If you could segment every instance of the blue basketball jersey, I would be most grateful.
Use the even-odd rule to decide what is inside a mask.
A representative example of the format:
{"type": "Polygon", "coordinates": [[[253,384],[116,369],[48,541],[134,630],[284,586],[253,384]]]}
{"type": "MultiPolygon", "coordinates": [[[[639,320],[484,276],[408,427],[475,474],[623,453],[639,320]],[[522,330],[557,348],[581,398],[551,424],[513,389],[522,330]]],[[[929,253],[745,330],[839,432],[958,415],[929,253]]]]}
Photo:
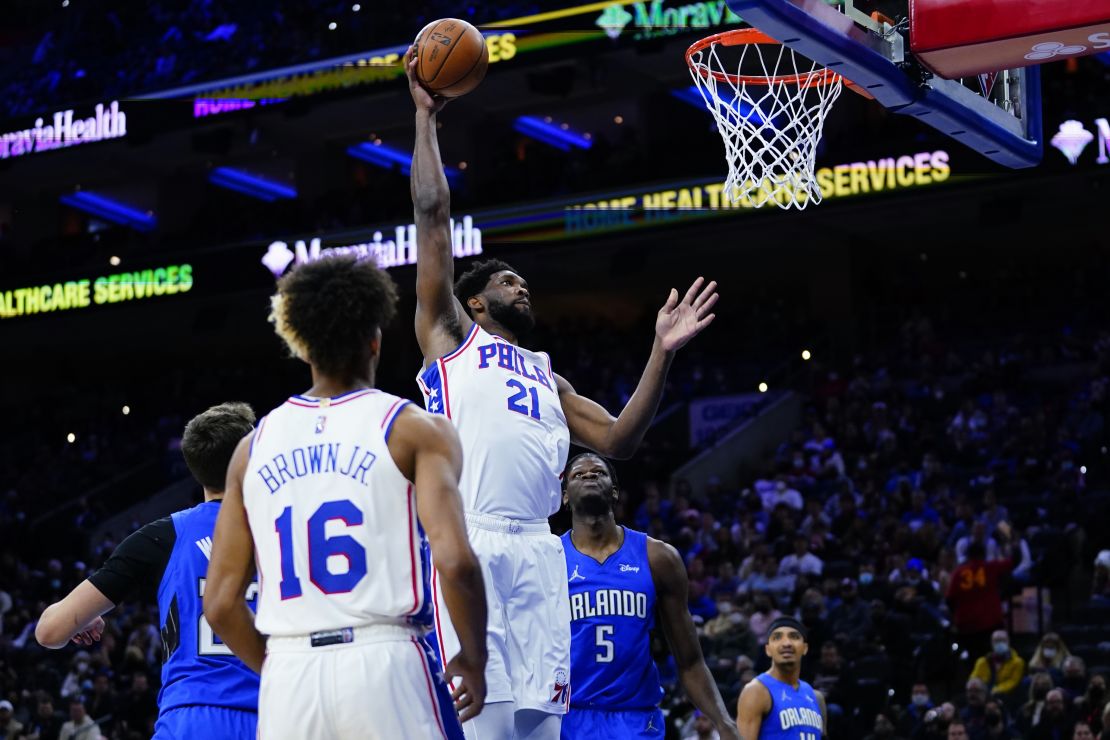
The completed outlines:
{"type": "MultiPolygon", "coordinates": [[[[212,536],[220,505],[217,500],[172,514],[172,520],[177,536],[158,589],[158,597],[164,653],[161,688],[158,699],[160,713],[181,706],[202,705],[257,711],[260,677],[241,662],[215,634],[203,616],[202,600],[212,545],[212,536]]],[[[247,594],[248,602],[253,610],[258,583],[252,582],[247,594]]]]}
{"type": "Polygon", "coordinates": [[[800,681],[797,689],[772,677],[769,672],[761,674],[756,677],[769,691],[772,701],[772,708],[762,722],[758,740],[820,740],[823,736],[823,722],[820,706],[813,687],[804,681],[800,681]]]}
{"type": "Polygon", "coordinates": [[[570,531],[562,536],[566,558],[571,614],[571,707],[602,709],[610,711],[651,709],[660,702],[663,692],[650,648],[650,631],[653,627],[656,595],[647,553],[647,535],[624,527],[624,543],[601,564],[574,548],[570,531]]]}

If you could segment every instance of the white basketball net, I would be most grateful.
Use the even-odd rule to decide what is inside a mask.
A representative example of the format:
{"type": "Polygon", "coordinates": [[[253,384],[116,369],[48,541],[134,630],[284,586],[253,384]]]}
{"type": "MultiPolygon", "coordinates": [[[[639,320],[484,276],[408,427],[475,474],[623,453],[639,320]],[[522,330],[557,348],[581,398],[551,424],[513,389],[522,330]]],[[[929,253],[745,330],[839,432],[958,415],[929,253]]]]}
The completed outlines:
{"type": "Polygon", "coordinates": [[[815,157],[825,118],[843,88],[840,76],[823,81],[828,71],[783,45],[749,43],[728,47],[715,42],[703,50],[695,52],[687,58],[692,77],[716,123],[725,146],[729,170],[724,190],[732,202],[756,208],[772,203],[784,209],[804,209],[809,202],[821,202],[822,194],[815,177],[815,157]],[[720,48],[728,48],[738,60],[727,68],[718,54],[720,48]],[[766,82],[755,84],[745,80],[744,76],[767,78],[766,82]]]}

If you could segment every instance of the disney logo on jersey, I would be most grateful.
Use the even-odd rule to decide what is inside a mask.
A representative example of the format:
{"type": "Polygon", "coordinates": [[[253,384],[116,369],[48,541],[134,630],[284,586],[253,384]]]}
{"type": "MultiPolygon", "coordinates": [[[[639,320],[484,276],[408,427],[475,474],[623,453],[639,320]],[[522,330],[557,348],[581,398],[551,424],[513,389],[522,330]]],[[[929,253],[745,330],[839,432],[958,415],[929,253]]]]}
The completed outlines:
{"type": "Polygon", "coordinates": [[[640,571],[640,567],[622,563],[619,567],[620,572],[633,572],[637,573],[640,571]]]}

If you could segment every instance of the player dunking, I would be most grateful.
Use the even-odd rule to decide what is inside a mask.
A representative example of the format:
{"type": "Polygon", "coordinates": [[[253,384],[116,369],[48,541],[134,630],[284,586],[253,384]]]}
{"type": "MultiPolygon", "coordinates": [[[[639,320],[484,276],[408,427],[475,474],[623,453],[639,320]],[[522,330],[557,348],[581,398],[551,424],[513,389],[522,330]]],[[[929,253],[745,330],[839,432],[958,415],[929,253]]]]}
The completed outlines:
{"type": "MultiPolygon", "coordinates": [[[[469,736],[484,738],[556,738],[570,693],[570,618],[563,545],[549,530],[547,518],[561,506],[561,475],[571,441],[612,457],[628,457],[636,450],[656,412],[674,353],[713,321],[716,284],[697,279],[682,299],[674,290],[657,317],[655,343],[639,385],[618,418],[576,392],[568,382],[554,373],[548,355],[518,346],[534,323],[527,282],[508,265],[495,259],[476,264],[453,285],[453,259],[449,221],[450,195],[438,148],[436,115],[446,101],[428,93],[414,77],[415,58],[406,67],[416,111],[416,138],[411,181],[418,243],[416,333],[425,363],[418,379],[428,410],[446,415],[458,428],[466,462],[460,484],[470,538],[482,564],[489,601],[487,707],[481,718],[466,729],[469,736]]],[[[459,648],[450,624],[437,615],[436,631],[442,653],[448,658],[459,648]]]]}
{"type": "MultiPolygon", "coordinates": [[[[191,472],[204,489],[204,503],[148,524],[125,539],[101,567],[59,602],[46,608],[36,627],[36,639],[47,648],[62,648],[69,640],[86,645],[99,640],[104,627],[102,615],[135,592],[157,593],[163,648],[162,685],[158,698],[159,712],[154,735],[155,740],[200,737],[209,740],[233,740],[256,735],[259,678],[215,638],[202,613],[201,602],[215,522],[221,506],[229,461],[240,440],[253,430],[254,412],[244,403],[226,403],[210,408],[187,423],[180,447],[191,472]]],[[[252,604],[258,585],[248,580],[237,592],[236,599],[245,610],[244,592],[252,604]]]]}
{"type": "Polygon", "coordinates": [[[758,676],[744,687],[739,697],[737,720],[741,737],[745,740],[820,740],[825,734],[827,715],[824,696],[800,679],[801,660],[808,650],[805,627],[798,621],[789,617],[780,617],[771,623],[764,650],[772,662],[772,669],[758,676]]]}
{"type": "Polygon", "coordinates": [[[396,291],[392,281],[370,261],[327,257],[300,267],[280,280],[271,317],[292,353],[311,364],[313,386],[303,395],[295,395],[260,421],[258,430],[239,444],[228,472],[226,499],[216,527],[204,609],[214,629],[246,664],[262,674],[259,702],[259,737],[322,740],[346,738],[462,738],[459,722],[480,713],[485,695],[485,598],[480,567],[467,541],[457,482],[462,462],[457,433],[447,421],[412,407],[406,400],[373,389],[383,327],[395,313],[396,291]],[[459,677],[454,710],[438,662],[422,638],[432,612],[422,541],[425,533],[442,580],[443,595],[459,635],[462,649],[449,668],[459,677]],[[261,590],[256,623],[237,597],[253,572],[252,553],[257,560],[261,590]]]}
{"type": "Polygon", "coordinates": [[[714,723],[722,740],[738,740],[737,732],[705,662],[687,605],[688,583],[685,566],[676,549],[645,534],[616,524],[613,508],[618,498],[618,485],[608,461],[588,452],[573,458],[566,471],[564,500],[572,513],[572,529],[563,535],[571,607],[572,671],[574,685],[569,712],[562,722],[563,740],[591,740],[595,738],[664,738],[664,717],[657,705],[664,694],[650,648],[650,634],[657,613],[676,662],[683,687],[693,703],[714,723]]]}

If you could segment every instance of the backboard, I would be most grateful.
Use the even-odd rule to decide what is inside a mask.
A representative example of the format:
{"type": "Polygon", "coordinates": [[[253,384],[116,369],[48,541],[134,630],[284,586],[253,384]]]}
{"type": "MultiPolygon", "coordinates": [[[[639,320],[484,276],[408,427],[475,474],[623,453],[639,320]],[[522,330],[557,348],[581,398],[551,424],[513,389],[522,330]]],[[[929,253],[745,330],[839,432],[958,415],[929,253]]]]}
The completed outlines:
{"type": "MultiPolygon", "coordinates": [[[[1039,68],[1030,60],[1022,63],[1032,65],[1000,70],[984,69],[967,78],[945,79],[919,60],[910,48],[913,3],[925,0],[846,0],[840,9],[824,0],[728,0],[729,7],[749,24],[820,65],[829,68],[894,112],[912,116],[1001,164],[1015,169],[1039,164],[1043,151],[1039,68]]],[[[967,0],[956,5],[964,9],[996,0],[967,0]]]]}

